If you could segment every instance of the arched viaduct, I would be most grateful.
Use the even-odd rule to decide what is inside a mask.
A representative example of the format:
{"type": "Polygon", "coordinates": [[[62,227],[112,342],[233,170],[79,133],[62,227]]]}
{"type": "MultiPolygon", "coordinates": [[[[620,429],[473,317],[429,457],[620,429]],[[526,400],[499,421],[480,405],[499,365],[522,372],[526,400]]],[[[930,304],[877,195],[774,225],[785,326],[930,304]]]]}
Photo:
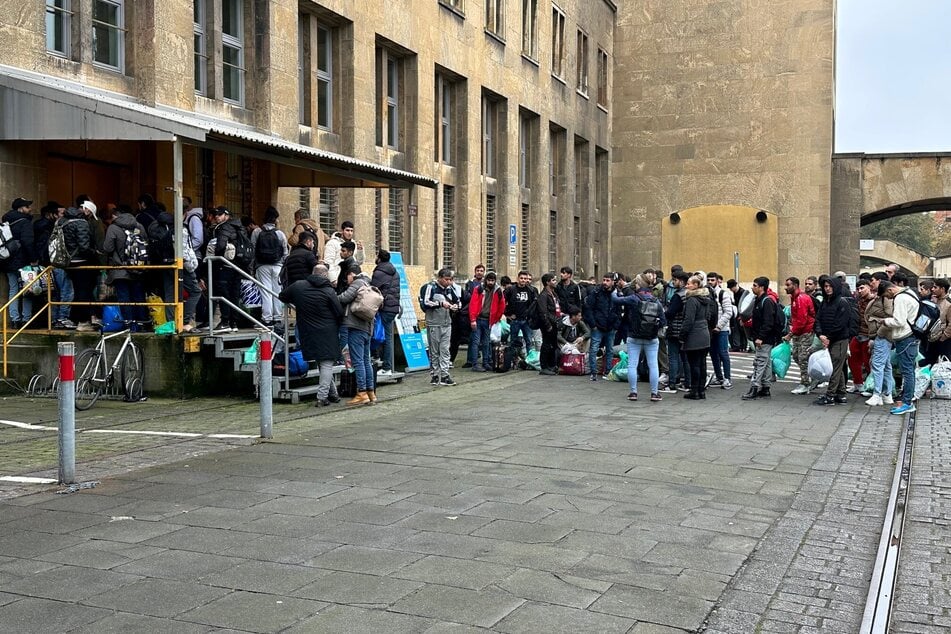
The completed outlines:
{"type": "MultiPolygon", "coordinates": [[[[870,258],[881,264],[873,270],[882,270],[887,263],[894,263],[898,265],[905,271],[917,277],[933,275],[931,257],[918,251],[896,242],[889,240],[877,239],[873,241],[874,247],[870,249],[864,249],[860,251],[861,258],[870,258]]],[[[858,272],[858,267],[849,271],[858,272]]]]}

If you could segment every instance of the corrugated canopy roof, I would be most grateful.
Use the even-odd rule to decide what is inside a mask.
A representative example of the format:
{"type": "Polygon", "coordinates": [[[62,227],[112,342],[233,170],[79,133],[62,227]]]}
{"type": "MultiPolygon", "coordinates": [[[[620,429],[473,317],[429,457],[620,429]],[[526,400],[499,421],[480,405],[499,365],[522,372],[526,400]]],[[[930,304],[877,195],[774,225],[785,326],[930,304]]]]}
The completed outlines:
{"type": "Polygon", "coordinates": [[[0,65],[0,140],[96,140],[171,141],[176,138],[255,157],[346,177],[358,181],[370,181],[367,186],[379,183],[394,186],[420,185],[434,188],[438,181],[421,175],[288,141],[247,126],[165,106],[147,106],[125,95],[14,67],[0,65]]]}

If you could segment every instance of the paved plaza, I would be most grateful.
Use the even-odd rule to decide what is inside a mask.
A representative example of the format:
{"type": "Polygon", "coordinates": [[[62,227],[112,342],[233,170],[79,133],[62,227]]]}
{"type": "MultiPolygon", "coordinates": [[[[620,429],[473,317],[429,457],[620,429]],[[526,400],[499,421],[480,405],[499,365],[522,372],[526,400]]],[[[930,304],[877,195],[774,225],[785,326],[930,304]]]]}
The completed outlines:
{"type": "MultiPolygon", "coordinates": [[[[207,399],[186,402],[102,403],[79,417],[76,427],[197,434],[186,436],[81,432],[77,438],[79,480],[100,479],[97,487],[62,496],[54,486],[4,484],[0,509],[0,632],[622,632],[664,634],[683,632],[855,632],[861,621],[900,435],[900,420],[860,403],[822,408],[778,385],[771,400],[741,402],[742,379],[734,391],[710,390],[704,403],[667,395],[662,403],[628,402],[626,384],[521,372],[498,375],[459,372],[459,386],[433,389],[422,375],[381,391],[379,405],[351,410],[277,404],[274,441],[257,442],[257,403],[207,399]]],[[[947,630],[947,473],[941,463],[948,446],[946,402],[928,402],[921,407],[916,469],[928,465],[913,503],[915,537],[895,619],[903,632],[947,630]]],[[[0,426],[0,475],[55,475],[55,432],[0,426]]],[[[5,399],[3,419],[55,427],[56,402],[13,397],[5,399]]],[[[735,376],[746,375],[741,355],[735,376]]]]}

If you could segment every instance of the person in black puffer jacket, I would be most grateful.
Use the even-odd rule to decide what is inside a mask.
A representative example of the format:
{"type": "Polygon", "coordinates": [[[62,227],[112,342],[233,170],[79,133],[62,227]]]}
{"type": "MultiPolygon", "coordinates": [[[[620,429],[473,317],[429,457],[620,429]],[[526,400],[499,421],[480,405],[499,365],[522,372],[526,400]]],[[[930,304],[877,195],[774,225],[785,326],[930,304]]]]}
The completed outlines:
{"type": "Polygon", "coordinates": [[[848,356],[848,347],[850,339],[850,327],[852,312],[851,298],[847,298],[842,295],[841,281],[835,277],[823,275],[818,279],[823,298],[816,315],[814,330],[820,341],[828,350],[832,360],[833,370],[826,393],[814,402],[819,405],[828,405],[847,402],[845,369],[848,356]]]}
{"type": "Polygon", "coordinates": [[[709,293],[704,285],[705,281],[702,276],[694,275],[687,280],[684,307],[684,315],[680,335],[681,347],[686,353],[690,374],[690,388],[684,398],[696,400],[705,399],[706,377],[706,357],[710,344],[710,334],[708,318],[712,303],[709,293]]]}
{"type": "MultiPolygon", "coordinates": [[[[32,201],[17,198],[13,202],[10,210],[2,218],[2,222],[9,223],[13,240],[19,241],[19,247],[5,259],[0,261],[0,269],[6,272],[9,285],[8,299],[12,299],[23,288],[19,270],[24,266],[36,263],[36,256],[34,250],[34,240],[31,210],[32,201]]],[[[17,329],[32,317],[32,297],[28,291],[9,307],[9,313],[13,327],[17,329]]]]}
{"type": "Polygon", "coordinates": [[[666,341],[668,347],[669,367],[669,387],[674,387],[681,383],[689,390],[690,384],[690,376],[686,353],[683,348],[680,339],[684,317],[684,304],[686,297],[685,285],[690,275],[681,269],[674,272],[671,281],[671,286],[674,290],[665,310],[665,315],[668,325],[666,341]]]}
{"type": "Polygon", "coordinates": [[[385,376],[392,374],[393,364],[393,331],[394,321],[400,313],[400,277],[395,267],[390,261],[390,253],[385,250],[380,250],[376,259],[377,264],[372,275],[371,284],[380,290],[385,298],[379,312],[385,332],[385,337],[381,352],[382,367],[377,374],[385,376]]]}
{"type": "Polygon", "coordinates": [[[93,313],[92,308],[88,303],[93,301],[93,294],[97,283],[98,275],[97,271],[89,269],[77,269],[72,267],[92,265],[99,263],[93,240],[93,234],[82,210],[75,207],[69,207],[55,225],[62,226],[65,244],[70,257],[70,268],[66,268],[66,274],[72,284],[74,295],[73,301],[77,303],[71,309],[72,320],[77,322],[79,331],[92,331],[91,317],[93,313]]]}
{"type": "MultiPolygon", "coordinates": [[[[215,208],[215,225],[213,231],[215,242],[214,256],[225,256],[229,244],[235,244],[238,238],[237,232],[245,230],[239,219],[233,219],[230,210],[222,206],[215,208]]],[[[240,305],[240,276],[230,267],[219,261],[215,261],[212,266],[213,284],[213,291],[214,295],[225,298],[235,305],[240,305]]],[[[237,314],[226,302],[219,302],[221,316],[220,327],[229,329],[233,332],[237,330],[237,314]]]]}
{"type": "Polygon", "coordinates": [[[299,233],[297,243],[293,246],[284,263],[281,278],[283,288],[287,288],[295,282],[307,279],[312,274],[314,267],[318,261],[314,251],[314,246],[316,242],[316,237],[308,232],[299,233]]]}

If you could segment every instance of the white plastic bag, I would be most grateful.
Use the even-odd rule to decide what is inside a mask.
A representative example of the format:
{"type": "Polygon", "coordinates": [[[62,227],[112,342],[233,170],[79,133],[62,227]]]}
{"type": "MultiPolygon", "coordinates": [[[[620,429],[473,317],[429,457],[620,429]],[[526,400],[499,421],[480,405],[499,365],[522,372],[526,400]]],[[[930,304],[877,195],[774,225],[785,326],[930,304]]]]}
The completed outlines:
{"type": "Polygon", "coordinates": [[[915,381],[914,400],[918,400],[924,396],[931,385],[932,381],[931,367],[920,367],[916,369],[915,376],[915,381]]]}
{"type": "Polygon", "coordinates": [[[813,381],[822,382],[828,381],[832,375],[833,367],[830,352],[824,348],[811,354],[808,361],[808,372],[809,376],[813,381]]]}
{"type": "Polygon", "coordinates": [[[490,339],[491,343],[497,343],[501,342],[502,338],[502,323],[501,321],[492,325],[490,329],[490,339]]]}
{"type": "Polygon", "coordinates": [[[933,398],[947,399],[951,399],[951,362],[946,357],[942,356],[931,368],[931,386],[933,398]]]}

